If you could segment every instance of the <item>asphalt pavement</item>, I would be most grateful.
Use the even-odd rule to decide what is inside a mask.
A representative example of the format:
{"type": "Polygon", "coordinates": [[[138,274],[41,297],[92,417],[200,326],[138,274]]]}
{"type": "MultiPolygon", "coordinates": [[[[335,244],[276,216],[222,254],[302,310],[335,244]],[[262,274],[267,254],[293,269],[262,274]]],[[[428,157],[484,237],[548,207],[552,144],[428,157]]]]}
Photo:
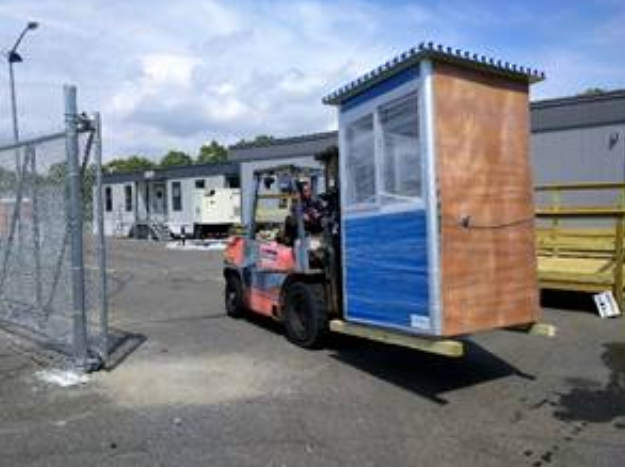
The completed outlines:
{"type": "Polygon", "coordinates": [[[331,337],[327,348],[317,351],[302,350],[285,341],[280,326],[263,320],[233,320],[224,315],[220,252],[166,250],[162,244],[118,239],[109,246],[112,327],[131,344],[116,354],[116,368],[91,374],[88,383],[65,389],[43,382],[35,376],[39,370],[54,365],[0,333],[0,465],[328,465],[625,465],[625,319],[600,320],[581,296],[551,299],[556,305],[582,310],[544,309],[544,320],[558,326],[559,334],[551,339],[501,331],[472,336],[465,358],[451,359],[341,336],[331,337]]]}

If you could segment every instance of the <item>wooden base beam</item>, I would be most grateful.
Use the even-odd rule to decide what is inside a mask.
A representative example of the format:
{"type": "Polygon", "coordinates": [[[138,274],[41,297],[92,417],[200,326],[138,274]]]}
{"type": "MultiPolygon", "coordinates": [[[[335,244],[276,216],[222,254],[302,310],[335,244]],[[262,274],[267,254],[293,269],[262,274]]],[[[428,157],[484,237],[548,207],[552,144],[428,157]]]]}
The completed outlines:
{"type": "Polygon", "coordinates": [[[464,345],[461,341],[445,339],[428,338],[408,335],[371,326],[367,326],[350,323],[342,320],[332,320],[330,323],[330,329],[334,332],[358,337],[388,344],[405,347],[425,352],[451,357],[460,357],[464,355],[464,345]]]}
{"type": "Polygon", "coordinates": [[[555,337],[557,333],[557,329],[554,325],[540,322],[536,322],[536,323],[515,327],[506,328],[506,330],[524,333],[526,333],[530,335],[548,337],[555,337]]]}

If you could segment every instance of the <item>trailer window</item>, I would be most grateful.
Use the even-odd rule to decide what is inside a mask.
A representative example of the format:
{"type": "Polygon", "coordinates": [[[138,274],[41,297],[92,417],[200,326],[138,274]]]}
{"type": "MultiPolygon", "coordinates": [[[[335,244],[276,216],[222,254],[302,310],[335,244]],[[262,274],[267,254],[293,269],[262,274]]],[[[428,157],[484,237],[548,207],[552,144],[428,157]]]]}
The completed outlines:
{"type": "Polygon", "coordinates": [[[240,182],[238,176],[232,176],[227,178],[227,185],[225,185],[229,188],[240,188],[240,182]]]}
{"type": "Polygon", "coordinates": [[[111,187],[105,187],[105,211],[110,212],[113,210],[112,189],[111,187]]]}
{"type": "Polygon", "coordinates": [[[382,186],[379,194],[381,204],[395,203],[421,197],[421,164],[419,150],[418,98],[416,94],[412,94],[379,108],[379,120],[381,133],[383,154],[381,158],[382,186]]]}
{"type": "Polygon", "coordinates": [[[376,191],[375,180],[374,128],[372,115],[367,115],[350,124],[347,128],[346,138],[347,150],[346,167],[348,167],[346,185],[346,200],[348,205],[355,205],[375,202],[375,195],[376,191]]]}
{"type": "Polygon", "coordinates": [[[206,183],[205,179],[197,179],[195,182],[195,188],[198,189],[204,189],[206,184],[206,183]]]}
{"type": "Polygon", "coordinates": [[[125,211],[128,212],[134,211],[133,210],[132,185],[126,185],[124,187],[125,207],[125,211]]]}
{"type": "Polygon", "coordinates": [[[182,203],[181,182],[172,182],[172,207],[173,211],[182,211],[182,203]]]}

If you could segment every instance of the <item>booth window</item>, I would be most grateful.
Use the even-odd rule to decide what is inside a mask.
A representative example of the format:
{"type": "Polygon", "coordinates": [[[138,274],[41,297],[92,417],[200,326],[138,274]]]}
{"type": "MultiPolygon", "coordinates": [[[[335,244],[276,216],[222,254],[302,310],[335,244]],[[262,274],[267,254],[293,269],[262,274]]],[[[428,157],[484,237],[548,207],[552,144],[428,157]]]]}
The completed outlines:
{"type": "Polygon", "coordinates": [[[182,211],[182,203],[181,182],[172,182],[172,207],[173,211],[182,211]]]}
{"type": "Polygon", "coordinates": [[[419,121],[419,104],[417,92],[411,91],[392,100],[379,100],[369,105],[369,113],[355,117],[345,125],[344,143],[346,151],[344,161],[346,189],[345,194],[346,208],[358,210],[383,210],[385,206],[393,205],[393,210],[407,208],[421,202],[423,181],[420,148],[419,121]]]}
{"type": "Polygon", "coordinates": [[[130,185],[126,185],[124,186],[125,206],[125,211],[130,213],[133,209],[132,190],[132,186],[130,185]]]}
{"type": "Polygon", "coordinates": [[[112,189],[111,187],[105,187],[105,211],[110,212],[113,210],[112,189]]]}
{"type": "Polygon", "coordinates": [[[408,201],[421,196],[421,166],[419,150],[419,143],[418,100],[416,94],[412,94],[379,108],[379,118],[382,142],[383,154],[381,161],[382,180],[383,186],[380,192],[380,201],[384,204],[408,201]]]}
{"type": "Polygon", "coordinates": [[[346,164],[349,169],[347,173],[347,204],[352,205],[371,203],[375,201],[376,188],[375,183],[374,131],[373,119],[373,115],[367,115],[350,124],[347,128],[347,159],[346,164]]]}

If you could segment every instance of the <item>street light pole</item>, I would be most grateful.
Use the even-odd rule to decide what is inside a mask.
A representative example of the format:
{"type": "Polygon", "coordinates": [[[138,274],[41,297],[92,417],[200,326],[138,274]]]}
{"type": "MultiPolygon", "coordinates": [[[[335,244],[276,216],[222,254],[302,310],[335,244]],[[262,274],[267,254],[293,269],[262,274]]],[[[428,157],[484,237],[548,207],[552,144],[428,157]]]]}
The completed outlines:
{"type": "Polygon", "coordinates": [[[36,29],[39,26],[37,22],[32,21],[27,23],[26,27],[21,32],[13,46],[7,54],[7,60],[9,68],[9,79],[11,99],[11,105],[13,125],[13,134],[15,143],[19,142],[19,133],[17,109],[17,104],[15,86],[15,80],[13,64],[18,63],[23,61],[22,57],[17,53],[17,49],[24,37],[28,31],[36,29]]]}
{"type": "Polygon", "coordinates": [[[18,124],[17,109],[14,74],[13,66],[13,62],[9,60],[9,78],[10,84],[11,104],[13,131],[14,143],[19,143],[19,133],[18,124]]]}
{"type": "MultiPolygon", "coordinates": [[[[9,68],[9,80],[11,99],[11,106],[13,126],[13,135],[15,144],[19,143],[19,133],[16,92],[15,89],[14,63],[18,63],[24,61],[17,51],[18,47],[28,31],[38,28],[38,22],[29,21],[18,37],[13,46],[9,51],[6,56],[9,68]]],[[[21,183],[22,172],[20,148],[16,146],[15,153],[15,162],[16,180],[18,187],[21,183]]],[[[20,221],[18,219],[17,227],[18,245],[18,249],[21,249],[22,241],[22,233],[20,221]]],[[[18,208],[16,198],[16,213],[18,208]]]]}

